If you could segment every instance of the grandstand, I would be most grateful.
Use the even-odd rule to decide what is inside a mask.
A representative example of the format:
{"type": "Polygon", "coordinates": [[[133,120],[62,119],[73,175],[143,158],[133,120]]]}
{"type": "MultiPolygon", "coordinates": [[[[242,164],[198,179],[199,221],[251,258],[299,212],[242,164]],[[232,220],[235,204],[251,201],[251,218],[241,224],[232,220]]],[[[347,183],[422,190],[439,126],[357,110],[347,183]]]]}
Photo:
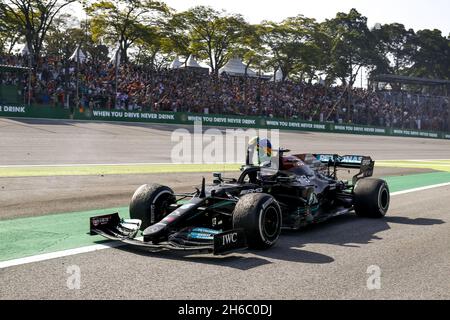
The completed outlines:
{"type": "Polygon", "coordinates": [[[420,89],[421,93],[427,92],[431,95],[444,96],[448,97],[450,94],[450,80],[432,79],[406,76],[386,74],[383,74],[372,77],[370,81],[375,90],[381,90],[379,89],[384,88],[389,84],[393,88],[400,90],[406,89],[407,91],[413,89],[420,89]]]}
{"type": "MultiPolygon", "coordinates": [[[[397,106],[410,105],[417,109],[417,113],[432,114],[436,118],[440,118],[442,122],[440,126],[441,130],[446,131],[450,129],[449,99],[450,91],[450,81],[441,79],[433,79],[387,74],[384,74],[375,76],[370,79],[371,84],[370,88],[378,93],[386,101],[397,106]]],[[[422,119],[416,119],[416,123],[417,129],[421,129],[422,125],[422,119]]]]}
{"type": "MultiPolygon", "coordinates": [[[[181,112],[260,116],[268,118],[295,119],[308,121],[344,123],[419,130],[449,131],[449,81],[424,79],[389,75],[383,75],[372,78],[369,90],[342,86],[327,87],[322,83],[312,84],[297,80],[271,81],[263,77],[249,77],[241,76],[243,66],[233,62],[223,68],[219,78],[209,74],[208,69],[199,67],[193,59],[184,67],[155,70],[151,68],[130,63],[122,63],[117,71],[115,64],[110,62],[94,63],[88,60],[78,64],[73,61],[64,61],[51,57],[43,57],[36,67],[36,75],[29,98],[31,105],[49,105],[55,107],[85,110],[112,110],[181,112]]],[[[5,104],[27,103],[28,84],[28,68],[18,66],[4,65],[1,70],[1,79],[0,103],[5,104]]],[[[19,58],[8,59],[26,66],[27,60],[19,58]]]]}

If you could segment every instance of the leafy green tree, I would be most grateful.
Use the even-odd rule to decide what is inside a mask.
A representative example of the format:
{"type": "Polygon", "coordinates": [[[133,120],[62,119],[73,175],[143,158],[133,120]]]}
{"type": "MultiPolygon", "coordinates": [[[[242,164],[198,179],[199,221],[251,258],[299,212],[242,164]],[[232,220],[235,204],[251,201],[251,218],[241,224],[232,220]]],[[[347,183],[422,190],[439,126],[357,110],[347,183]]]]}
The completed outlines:
{"type": "Polygon", "coordinates": [[[168,54],[165,50],[167,50],[166,45],[164,41],[167,39],[164,32],[159,28],[150,26],[143,30],[141,37],[136,41],[136,47],[139,49],[135,55],[135,62],[141,65],[149,66],[152,70],[159,70],[168,65],[171,59],[172,59],[172,55],[168,54]]]}
{"type": "Polygon", "coordinates": [[[269,64],[276,70],[281,69],[284,81],[290,75],[300,71],[302,66],[302,54],[305,58],[308,47],[311,43],[312,38],[317,26],[315,20],[299,15],[299,16],[288,18],[279,23],[268,21],[263,22],[262,27],[264,30],[261,35],[264,45],[270,49],[270,57],[269,64]]]}
{"type": "Polygon", "coordinates": [[[411,61],[412,56],[416,48],[414,44],[415,38],[415,33],[413,29],[406,30],[403,24],[395,23],[382,25],[378,28],[374,28],[372,31],[377,41],[377,47],[380,53],[385,58],[380,60],[376,67],[377,73],[405,74],[412,64],[411,61]]]}
{"type": "Polygon", "coordinates": [[[191,49],[191,41],[190,37],[189,32],[185,23],[184,15],[173,15],[162,27],[160,31],[161,50],[168,55],[174,54],[185,58],[185,64],[189,56],[193,53],[191,49]]]}
{"type": "Polygon", "coordinates": [[[376,41],[374,36],[367,26],[367,18],[361,15],[356,9],[352,9],[348,14],[344,13],[338,13],[335,18],[327,20],[323,23],[327,33],[332,40],[330,54],[331,58],[331,62],[327,72],[329,76],[339,78],[344,85],[353,86],[356,80],[356,76],[363,67],[373,65],[378,53],[374,50],[376,41]]]}
{"type": "Polygon", "coordinates": [[[74,17],[68,14],[64,14],[54,20],[54,22],[47,35],[45,43],[45,55],[54,56],[62,58],[68,58],[75,50],[79,45],[84,53],[89,55],[87,56],[95,62],[106,61],[108,60],[108,47],[104,45],[96,43],[93,39],[89,26],[89,21],[82,21],[81,23],[74,17]]]}
{"type": "Polygon", "coordinates": [[[254,68],[257,70],[264,70],[267,62],[267,58],[268,50],[264,46],[262,42],[262,34],[265,30],[259,25],[254,25],[248,24],[244,26],[242,36],[239,41],[231,51],[232,56],[240,57],[243,61],[246,67],[246,75],[250,67],[254,68]]]}
{"type": "Polygon", "coordinates": [[[231,57],[233,50],[240,41],[244,33],[247,23],[241,15],[231,15],[227,14],[223,11],[217,11],[210,7],[198,6],[176,15],[177,20],[189,34],[190,44],[189,52],[200,58],[207,60],[213,74],[218,75],[219,70],[228,62],[231,57]]]}
{"type": "Polygon", "coordinates": [[[102,44],[93,44],[93,46],[87,48],[87,52],[88,52],[91,59],[95,62],[105,62],[109,60],[109,50],[107,46],[102,44]]]}
{"type": "Polygon", "coordinates": [[[450,79],[450,40],[442,35],[442,32],[436,29],[432,30],[427,29],[418,31],[415,40],[416,49],[412,55],[412,66],[410,70],[410,75],[422,77],[425,77],[441,79],[450,79]]]}
{"type": "Polygon", "coordinates": [[[38,59],[43,49],[45,39],[49,30],[53,24],[55,18],[60,14],[62,9],[70,4],[75,2],[77,0],[3,0],[0,3],[0,15],[4,17],[7,16],[14,17],[16,28],[24,37],[30,53],[35,61],[38,59]]]}
{"type": "Polygon", "coordinates": [[[24,32],[20,29],[21,27],[15,15],[10,12],[6,11],[0,11],[0,53],[4,53],[11,54],[13,50],[15,45],[20,42],[23,37],[24,32]]]}
{"type": "Polygon", "coordinates": [[[75,17],[67,14],[63,14],[55,19],[46,36],[44,50],[45,55],[63,58],[68,58],[73,53],[77,46],[83,42],[85,31],[76,26],[80,24],[75,17]]]}
{"type": "Polygon", "coordinates": [[[137,40],[147,32],[147,27],[160,24],[162,17],[170,12],[165,3],[151,0],[123,0],[105,1],[101,0],[88,6],[86,10],[91,19],[91,30],[94,41],[106,43],[112,45],[119,43],[122,61],[128,61],[128,49],[135,44],[137,40]]]}
{"type": "Polygon", "coordinates": [[[308,79],[310,84],[316,78],[325,74],[331,62],[330,56],[332,39],[323,29],[321,24],[311,24],[307,31],[308,36],[307,41],[304,42],[300,49],[300,62],[298,68],[301,80],[308,79]]]}

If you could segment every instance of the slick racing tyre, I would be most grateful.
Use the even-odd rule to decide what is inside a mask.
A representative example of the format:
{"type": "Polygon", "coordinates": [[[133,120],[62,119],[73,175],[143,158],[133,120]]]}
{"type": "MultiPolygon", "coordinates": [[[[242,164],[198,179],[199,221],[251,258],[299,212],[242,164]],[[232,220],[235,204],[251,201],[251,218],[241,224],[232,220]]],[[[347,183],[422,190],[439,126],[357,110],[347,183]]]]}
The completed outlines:
{"type": "Polygon", "coordinates": [[[389,208],[390,202],[390,193],[388,185],[384,180],[368,178],[357,181],[354,190],[354,205],[356,214],[361,217],[378,218],[383,218],[386,214],[389,208]]]}
{"type": "Polygon", "coordinates": [[[132,198],[130,205],[130,215],[131,219],[138,219],[142,221],[141,230],[143,230],[152,225],[159,222],[170,213],[170,205],[175,203],[176,199],[172,190],[168,187],[156,184],[152,184],[148,185],[144,185],[137,189],[132,198]]]}
{"type": "Polygon", "coordinates": [[[249,249],[267,249],[273,246],[277,241],[281,232],[282,220],[282,216],[280,207],[276,200],[271,196],[267,194],[248,194],[240,198],[234,210],[233,217],[233,229],[244,229],[246,236],[249,249]]]}

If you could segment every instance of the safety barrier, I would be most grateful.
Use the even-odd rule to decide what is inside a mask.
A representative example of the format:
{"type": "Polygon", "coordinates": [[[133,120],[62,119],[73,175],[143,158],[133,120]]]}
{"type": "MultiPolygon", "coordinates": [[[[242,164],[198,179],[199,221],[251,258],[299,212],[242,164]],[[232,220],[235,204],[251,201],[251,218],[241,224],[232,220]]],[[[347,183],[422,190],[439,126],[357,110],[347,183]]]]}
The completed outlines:
{"type": "Polygon", "coordinates": [[[34,118],[67,119],[93,121],[107,121],[140,122],[166,124],[172,124],[191,125],[200,120],[204,126],[215,126],[291,130],[343,133],[351,134],[413,137],[443,139],[450,139],[450,133],[415,130],[410,130],[378,127],[348,124],[323,123],[294,120],[286,120],[246,116],[205,115],[177,112],[173,113],[169,112],[139,112],[119,110],[85,110],[83,113],[77,110],[72,114],[69,110],[60,107],[40,106],[0,105],[0,117],[21,117],[34,118]]]}
{"type": "Polygon", "coordinates": [[[36,118],[59,119],[70,119],[70,110],[59,107],[45,106],[36,106],[14,105],[10,105],[0,105],[0,117],[17,117],[36,118]]]}

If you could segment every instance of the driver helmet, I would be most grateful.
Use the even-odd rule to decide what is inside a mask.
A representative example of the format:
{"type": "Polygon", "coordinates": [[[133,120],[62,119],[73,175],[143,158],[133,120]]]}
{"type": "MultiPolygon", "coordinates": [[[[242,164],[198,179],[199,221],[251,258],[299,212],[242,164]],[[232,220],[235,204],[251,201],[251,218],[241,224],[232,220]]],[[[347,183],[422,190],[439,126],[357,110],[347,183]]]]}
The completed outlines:
{"type": "Polygon", "coordinates": [[[250,139],[248,148],[249,152],[250,160],[254,163],[252,164],[257,164],[263,166],[270,166],[272,158],[272,145],[269,139],[264,138],[263,140],[258,137],[253,137],[255,138],[250,139]]]}

